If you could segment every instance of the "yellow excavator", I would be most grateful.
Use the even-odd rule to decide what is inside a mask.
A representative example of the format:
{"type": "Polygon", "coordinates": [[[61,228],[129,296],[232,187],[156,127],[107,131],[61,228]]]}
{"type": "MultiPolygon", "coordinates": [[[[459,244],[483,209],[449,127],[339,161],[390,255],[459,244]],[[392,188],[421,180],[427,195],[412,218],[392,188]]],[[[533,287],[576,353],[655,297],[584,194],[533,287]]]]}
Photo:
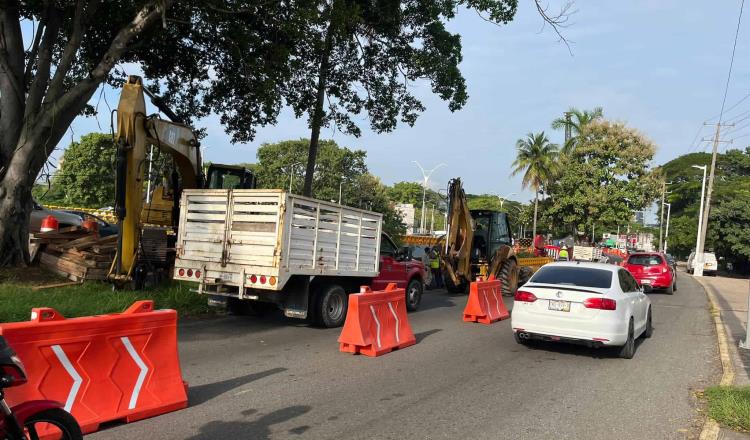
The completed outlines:
{"type": "Polygon", "coordinates": [[[199,142],[191,127],[183,123],[178,116],[167,107],[160,98],[150,93],[143,85],[140,76],[130,76],[123,86],[117,110],[117,120],[115,141],[117,149],[115,175],[116,182],[115,199],[115,214],[118,220],[119,231],[116,256],[109,274],[109,279],[118,285],[133,281],[137,287],[141,286],[150,267],[159,266],[167,270],[170,263],[167,241],[167,226],[176,229],[179,216],[179,202],[181,190],[187,188],[256,188],[256,179],[252,172],[242,167],[227,165],[211,164],[205,176],[199,142]],[[156,186],[148,203],[144,203],[145,168],[147,164],[147,150],[152,146],[160,152],[171,157],[173,164],[168,184],[156,186]],[[144,95],[148,95],[154,105],[171,120],[164,120],[157,115],[147,115],[144,95]]]}
{"type": "Polygon", "coordinates": [[[509,296],[514,295],[519,285],[524,283],[533,274],[530,267],[519,268],[519,260],[512,247],[512,235],[507,213],[489,210],[470,210],[460,178],[455,178],[448,183],[448,220],[447,235],[440,245],[440,256],[442,273],[447,290],[454,293],[466,292],[471,281],[475,280],[477,276],[488,277],[492,275],[501,280],[501,289],[504,295],[509,296]]]}

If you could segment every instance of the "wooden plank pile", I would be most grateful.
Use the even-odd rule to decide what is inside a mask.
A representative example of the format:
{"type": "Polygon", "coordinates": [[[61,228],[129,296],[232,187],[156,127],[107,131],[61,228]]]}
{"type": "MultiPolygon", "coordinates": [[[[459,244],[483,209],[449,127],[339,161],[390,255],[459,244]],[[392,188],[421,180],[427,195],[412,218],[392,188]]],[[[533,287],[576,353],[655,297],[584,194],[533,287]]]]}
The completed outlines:
{"type": "Polygon", "coordinates": [[[40,265],[50,270],[74,281],[91,280],[105,280],[109,271],[116,252],[117,240],[117,235],[101,238],[96,234],[79,227],[75,226],[54,231],[34,233],[30,241],[32,247],[37,246],[40,250],[40,265]]]}

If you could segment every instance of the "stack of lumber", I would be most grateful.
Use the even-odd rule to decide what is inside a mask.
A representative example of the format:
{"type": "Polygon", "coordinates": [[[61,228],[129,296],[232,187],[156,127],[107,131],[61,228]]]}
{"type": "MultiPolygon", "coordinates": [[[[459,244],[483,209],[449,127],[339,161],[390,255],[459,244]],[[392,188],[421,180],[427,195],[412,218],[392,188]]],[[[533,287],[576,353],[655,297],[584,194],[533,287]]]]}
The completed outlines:
{"type": "Polygon", "coordinates": [[[41,245],[40,258],[40,265],[50,270],[74,281],[91,280],[105,280],[111,266],[116,251],[117,241],[117,235],[101,238],[96,234],[78,227],[70,227],[56,231],[37,233],[32,236],[31,243],[41,245]]]}

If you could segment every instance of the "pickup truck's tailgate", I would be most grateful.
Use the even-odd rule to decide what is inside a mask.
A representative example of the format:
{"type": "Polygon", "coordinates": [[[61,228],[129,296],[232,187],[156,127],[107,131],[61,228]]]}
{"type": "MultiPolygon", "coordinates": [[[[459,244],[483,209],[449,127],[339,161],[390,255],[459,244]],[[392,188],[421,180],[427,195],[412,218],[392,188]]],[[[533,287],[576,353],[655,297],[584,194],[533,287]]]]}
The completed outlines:
{"type": "Polygon", "coordinates": [[[185,190],[182,202],[181,222],[178,234],[178,258],[188,260],[212,262],[218,262],[222,260],[226,230],[225,225],[228,203],[228,192],[218,191],[204,192],[200,194],[191,194],[185,190]]]}
{"type": "Polygon", "coordinates": [[[236,190],[233,194],[232,201],[232,221],[228,233],[229,248],[228,253],[230,263],[266,267],[276,267],[278,263],[279,231],[282,193],[278,191],[268,192],[236,190]]]}

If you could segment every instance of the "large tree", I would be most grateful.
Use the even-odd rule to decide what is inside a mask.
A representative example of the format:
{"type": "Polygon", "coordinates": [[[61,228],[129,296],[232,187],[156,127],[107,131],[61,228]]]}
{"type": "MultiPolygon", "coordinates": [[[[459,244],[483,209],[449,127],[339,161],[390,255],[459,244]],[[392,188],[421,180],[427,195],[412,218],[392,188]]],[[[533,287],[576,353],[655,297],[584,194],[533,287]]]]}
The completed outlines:
{"type": "MultiPolygon", "coordinates": [[[[317,198],[337,202],[340,194],[342,204],[375,211],[384,214],[384,230],[394,236],[403,234],[405,228],[388,197],[388,190],[378,179],[370,174],[365,163],[366,152],[362,150],[354,150],[339,146],[333,140],[321,140],[315,172],[314,190],[317,198]]],[[[288,189],[291,181],[293,192],[299,193],[303,183],[302,179],[309,141],[305,139],[298,139],[269,144],[263,144],[258,150],[255,168],[260,186],[266,188],[279,188],[288,189]]]]}
{"type": "Polygon", "coordinates": [[[92,133],[84,136],[77,142],[73,142],[65,151],[62,158],[60,168],[53,178],[52,184],[63,191],[67,202],[75,206],[100,208],[114,204],[115,183],[113,178],[115,154],[116,149],[111,134],[92,133]]]}
{"type": "Polygon", "coordinates": [[[460,0],[445,2],[435,2],[416,0],[378,0],[371,2],[352,0],[331,0],[321,4],[315,25],[310,26],[305,49],[296,60],[295,78],[290,85],[297,91],[287,99],[298,117],[307,114],[311,132],[303,194],[311,195],[321,127],[333,126],[345,133],[359,137],[361,130],[353,117],[364,113],[369,118],[370,128],[376,132],[391,132],[399,121],[412,126],[425,107],[414,94],[412,84],[418,80],[428,80],[433,92],[448,103],[450,110],[459,110],[468,98],[465,81],[458,67],[462,59],[460,36],[447,30],[446,24],[462,8],[472,9],[494,23],[506,23],[514,18],[518,0],[460,0]]]}
{"type": "Polygon", "coordinates": [[[549,195],[547,213],[557,224],[571,226],[572,231],[589,230],[595,226],[604,228],[627,224],[636,210],[643,210],[655,200],[658,194],[660,176],[649,167],[656,150],[655,145],[637,131],[622,124],[603,120],[589,123],[584,127],[572,152],[562,156],[560,163],[561,173],[546,187],[549,195]]]}
{"type": "Polygon", "coordinates": [[[517,155],[513,165],[513,176],[523,172],[522,183],[523,188],[531,188],[534,192],[534,208],[532,236],[536,237],[539,195],[540,190],[547,187],[558,172],[559,147],[549,141],[544,132],[539,133],[529,133],[526,138],[519,139],[516,144],[517,150],[517,155]]]}
{"type": "Polygon", "coordinates": [[[151,86],[164,92],[164,100],[174,108],[178,116],[186,121],[212,112],[217,113],[235,140],[246,140],[252,137],[257,126],[274,122],[281,106],[291,67],[289,62],[307,24],[308,13],[316,3],[303,1],[292,3],[227,0],[129,0],[25,1],[1,0],[0,5],[0,266],[28,262],[27,239],[32,186],[49,157],[77,116],[94,112],[96,107],[89,104],[99,87],[106,83],[117,87],[124,78],[124,69],[137,64],[152,81],[151,86]]]}

